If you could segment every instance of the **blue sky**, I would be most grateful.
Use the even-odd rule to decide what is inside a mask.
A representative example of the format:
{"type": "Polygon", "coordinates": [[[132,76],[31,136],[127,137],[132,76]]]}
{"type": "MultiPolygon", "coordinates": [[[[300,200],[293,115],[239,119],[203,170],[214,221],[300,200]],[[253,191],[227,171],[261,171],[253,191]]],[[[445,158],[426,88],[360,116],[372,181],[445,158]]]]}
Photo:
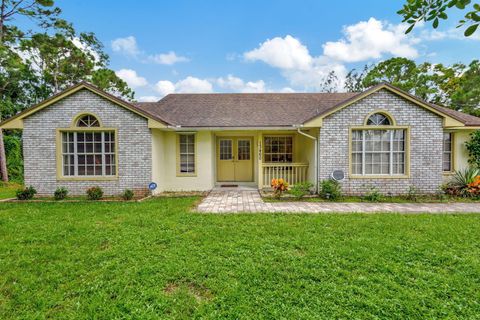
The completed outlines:
{"type": "Polygon", "coordinates": [[[62,8],[64,17],[73,23],[79,31],[93,31],[104,44],[107,52],[110,56],[110,67],[133,87],[139,100],[155,100],[170,92],[272,92],[315,91],[329,70],[335,70],[341,80],[348,70],[395,56],[404,56],[420,61],[439,63],[469,62],[480,56],[480,36],[466,40],[454,27],[460,13],[455,14],[437,31],[433,31],[430,26],[421,26],[412,35],[404,36],[400,18],[396,13],[403,1],[283,1],[231,1],[186,1],[182,0],[168,1],[58,0],[57,4],[62,8]]]}

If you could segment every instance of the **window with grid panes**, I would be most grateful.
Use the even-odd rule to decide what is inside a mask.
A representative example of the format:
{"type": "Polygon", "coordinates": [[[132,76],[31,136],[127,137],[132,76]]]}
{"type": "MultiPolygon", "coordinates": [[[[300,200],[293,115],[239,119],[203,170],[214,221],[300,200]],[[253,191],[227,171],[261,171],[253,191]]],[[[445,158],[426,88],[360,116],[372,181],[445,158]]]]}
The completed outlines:
{"type": "Polygon", "coordinates": [[[116,175],[116,156],[115,131],[66,131],[61,133],[62,137],[62,164],[63,176],[67,177],[112,176],[116,175]]]}
{"type": "Polygon", "coordinates": [[[195,174],[195,134],[179,134],[179,162],[180,160],[179,167],[180,173],[185,174],[195,174]]]}
{"type": "Polygon", "coordinates": [[[264,162],[269,163],[289,163],[293,162],[293,136],[265,136],[264,139],[264,162]]]}
{"type": "MultiPolygon", "coordinates": [[[[358,129],[352,130],[351,150],[352,168],[352,174],[357,175],[405,175],[406,171],[406,129],[373,129],[358,129]]],[[[390,125],[391,121],[385,115],[374,114],[367,121],[367,125],[390,125]]]]}

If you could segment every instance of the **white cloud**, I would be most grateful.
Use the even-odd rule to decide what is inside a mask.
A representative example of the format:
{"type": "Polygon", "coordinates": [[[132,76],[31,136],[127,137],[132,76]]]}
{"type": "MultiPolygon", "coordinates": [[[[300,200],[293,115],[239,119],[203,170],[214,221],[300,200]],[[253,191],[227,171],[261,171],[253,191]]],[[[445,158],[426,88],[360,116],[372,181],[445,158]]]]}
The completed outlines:
{"type": "Polygon", "coordinates": [[[122,69],[115,72],[117,76],[125,81],[130,87],[135,88],[146,86],[148,83],[146,79],[138,75],[135,70],[129,69],[122,69]]]}
{"type": "Polygon", "coordinates": [[[155,89],[162,97],[168,94],[175,92],[175,86],[171,81],[165,80],[160,80],[162,81],[158,81],[155,86],[155,89]]]}
{"type": "Polygon", "coordinates": [[[118,52],[130,56],[136,56],[141,53],[137,45],[136,38],[133,36],[127,36],[129,37],[122,38],[118,38],[112,41],[111,44],[112,49],[114,52],[118,52]]]}
{"type": "Polygon", "coordinates": [[[190,60],[189,59],[183,56],[177,56],[175,52],[171,51],[167,53],[153,55],[148,58],[155,63],[167,65],[172,65],[179,62],[187,62],[190,60]]]}
{"type": "Polygon", "coordinates": [[[221,88],[232,90],[236,92],[247,93],[259,93],[266,92],[265,83],[262,79],[254,82],[253,81],[249,81],[245,83],[241,78],[236,77],[232,75],[228,75],[228,76],[224,78],[222,77],[217,79],[216,82],[221,88]]]}
{"type": "Polygon", "coordinates": [[[173,93],[209,93],[213,92],[213,86],[211,82],[205,79],[201,79],[190,76],[175,83],[167,80],[163,80],[159,81],[155,84],[155,89],[162,97],[168,94],[173,93]]]}
{"type": "Polygon", "coordinates": [[[432,29],[425,29],[420,31],[419,36],[420,40],[431,41],[435,41],[448,39],[457,40],[465,40],[476,41],[480,40],[480,33],[475,33],[468,37],[464,37],[464,30],[457,28],[451,28],[443,31],[432,29]]]}
{"type": "Polygon", "coordinates": [[[138,100],[140,102],[156,102],[162,98],[155,96],[141,96],[143,97],[139,97],[138,100]]]}
{"type": "Polygon", "coordinates": [[[343,86],[343,82],[347,72],[345,66],[338,62],[323,56],[315,57],[310,54],[308,48],[297,39],[289,35],[282,38],[278,37],[264,42],[257,48],[243,54],[247,61],[262,61],[273,67],[279,68],[285,78],[289,81],[291,86],[299,86],[308,89],[318,89],[323,82],[330,71],[334,70],[339,79],[339,89],[343,86]]]}
{"type": "Polygon", "coordinates": [[[148,55],[143,51],[139,49],[135,36],[129,36],[124,38],[117,38],[111,42],[111,46],[113,51],[132,57],[133,57],[142,62],[153,62],[158,64],[171,65],[180,62],[187,62],[190,60],[188,58],[183,56],[179,56],[173,51],[169,51],[168,53],[164,53],[148,55]]]}
{"type": "Polygon", "coordinates": [[[283,93],[293,93],[297,92],[293,89],[289,87],[285,87],[283,88],[278,92],[283,93]]]}
{"type": "Polygon", "coordinates": [[[208,93],[213,92],[213,86],[208,80],[196,78],[191,76],[188,76],[188,77],[182,80],[178,81],[175,85],[176,92],[181,93],[208,93]]]}
{"type": "Polygon", "coordinates": [[[312,89],[317,90],[321,88],[321,84],[323,83],[330,72],[334,71],[338,79],[337,86],[337,90],[342,90],[345,78],[348,72],[346,67],[342,64],[332,61],[324,57],[317,57],[309,70],[292,70],[283,72],[284,76],[288,79],[291,85],[295,87],[302,87],[308,90],[312,89]]]}
{"type": "Polygon", "coordinates": [[[305,70],[309,69],[312,62],[312,58],[309,53],[308,49],[297,39],[289,35],[284,38],[277,37],[272,39],[268,39],[257,48],[253,50],[244,53],[245,59],[249,61],[262,61],[273,67],[284,69],[296,69],[305,70]]]}
{"type": "Polygon", "coordinates": [[[343,31],[345,38],[335,42],[326,42],[323,46],[325,56],[339,61],[352,62],[364,61],[370,59],[379,59],[385,54],[389,54],[409,58],[417,58],[418,52],[413,45],[417,43],[418,39],[404,34],[405,26],[402,24],[394,26],[371,17],[368,21],[362,21],[356,24],[345,27],[343,31]]]}
{"type": "Polygon", "coordinates": [[[405,35],[405,24],[394,25],[371,18],[367,21],[362,21],[343,28],[344,38],[337,41],[326,42],[323,46],[323,54],[316,56],[311,55],[306,45],[302,44],[300,40],[290,35],[268,39],[256,48],[243,54],[245,61],[261,61],[280,70],[281,74],[287,79],[291,87],[300,87],[306,90],[319,90],[329,73],[334,71],[338,79],[337,88],[342,91],[347,71],[346,63],[365,61],[381,58],[385,55],[400,56],[410,58],[416,58],[419,54],[415,47],[422,38],[411,35],[405,35]]]}

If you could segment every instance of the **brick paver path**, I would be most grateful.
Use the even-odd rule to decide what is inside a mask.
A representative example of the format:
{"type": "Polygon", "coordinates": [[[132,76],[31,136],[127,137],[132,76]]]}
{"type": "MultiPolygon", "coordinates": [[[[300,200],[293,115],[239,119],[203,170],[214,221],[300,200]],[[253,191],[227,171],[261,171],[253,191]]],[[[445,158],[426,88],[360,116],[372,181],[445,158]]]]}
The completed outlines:
{"type": "Polygon", "coordinates": [[[308,213],[319,213],[338,212],[342,213],[361,212],[365,213],[382,212],[421,213],[480,213],[480,203],[346,203],[312,202],[281,202],[267,203],[263,201],[258,191],[252,190],[222,190],[214,189],[209,194],[198,206],[198,211],[208,213],[236,213],[243,212],[252,213],[259,212],[308,213]]]}

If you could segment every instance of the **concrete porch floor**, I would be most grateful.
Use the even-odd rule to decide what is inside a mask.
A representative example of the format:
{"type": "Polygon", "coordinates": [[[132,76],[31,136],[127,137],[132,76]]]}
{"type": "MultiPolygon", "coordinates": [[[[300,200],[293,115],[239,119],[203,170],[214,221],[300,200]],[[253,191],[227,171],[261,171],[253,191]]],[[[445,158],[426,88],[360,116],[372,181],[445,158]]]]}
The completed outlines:
{"type": "Polygon", "coordinates": [[[210,213],[376,213],[380,212],[391,213],[430,213],[434,214],[449,213],[480,213],[480,203],[345,203],[323,202],[278,202],[270,203],[264,202],[256,188],[245,186],[237,187],[215,187],[209,194],[197,207],[197,212],[210,213]]]}

